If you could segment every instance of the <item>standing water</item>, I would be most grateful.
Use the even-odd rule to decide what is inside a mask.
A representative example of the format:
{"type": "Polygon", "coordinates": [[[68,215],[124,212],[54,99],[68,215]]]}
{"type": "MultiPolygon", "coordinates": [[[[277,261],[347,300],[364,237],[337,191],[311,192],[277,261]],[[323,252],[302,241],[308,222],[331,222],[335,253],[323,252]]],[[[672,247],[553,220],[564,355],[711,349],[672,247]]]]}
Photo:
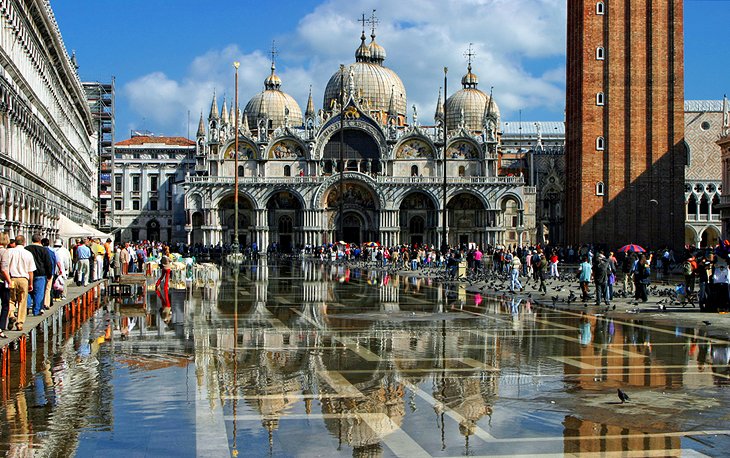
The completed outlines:
{"type": "Polygon", "coordinates": [[[636,315],[603,316],[537,306],[525,298],[493,298],[467,292],[457,284],[439,284],[425,278],[304,261],[248,264],[236,269],[200,265],[193,281],[172,285],[170,315],[152,290],[145,301],[112,300],[73,332],[41,344],[25,371],[15,367],[9,379],[3,380],[0,413],[0,452],[12,456],[364,456],[539,455],[626,452],[638,455],[670,456],[696,452],[721,457],[730,443],[726,419],[730,398],[724,389],[730,382],[728,339],[725,333],[638,319],[636,315]],[[625,404],[616,396],[619,387],[631,397],[625,404]]]}

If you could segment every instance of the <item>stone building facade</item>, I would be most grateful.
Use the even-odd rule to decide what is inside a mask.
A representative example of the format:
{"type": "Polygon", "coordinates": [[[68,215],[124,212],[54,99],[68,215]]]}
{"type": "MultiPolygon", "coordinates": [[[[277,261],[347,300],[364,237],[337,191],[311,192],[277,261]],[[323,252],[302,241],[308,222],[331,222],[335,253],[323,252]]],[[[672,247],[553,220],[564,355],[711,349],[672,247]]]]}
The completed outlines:
{"type": "Polygon", "coordinates": [[[716,140],[721,137],[727,104],[722,100],[694,100],[685,102],[685,139],[686,143],[685,198],[686,215],[685,226],[685,244],[689,246],[703,247],[714,246],[718,243],[722,232],[719,206],[723,189],[722,182],[722,151],[716,140]]]}
{"type": "Polygon", "coordinates": [[[535,225],[535,191],[521,176],[499,176],[500,139],[500,112],[492,98],[477,88],[478,79],[469,65],[460,89],[447,98],[445,114],[440,101],[436,126],[420,126],[414,107],[408,120],[405,86],[393,71],[384,66],[385,51],[375,40],[374,30],[369,44],[362,35],[355,62],[334,73],[326,86],[322,108],[316,111],[311,93],[304,115],[295,100],[281,90],[282,83],[272,62],[271,74],[264,81],[264,90],[249,101],[236,126],[236,109],[224,102],[221,110],[214,96],[207,122],[201,117],[196,140],[196,174],[186,178],[187,239],[192,243],[216,244],[234,241],[234,177],[239,177],[239,243],[264,249],[275,243],[285,250],[298,246],[313,245],[341,240],[358,243],[379,242],[388,245],[402,243],[441,244],[443,211],[448,213],[448,244],[512,245],[531,243],[535,225]],[[235,166],[235,131],[239,131],[238,170],[235,166]],[[446,153],[446,205],[443,193],[444,149],[446,153]],[[447,145],[443,141],[444,123],[447,129],[447,145]]]}
{"type": "Polygon", "coordinates": [[[63,214],[78,222],[94,222],[96,215],[95,206],[96,176],[96,145],[91,115],[79,77],[65,47],[48,0],[0,0],[0,156],[0,228],[9,232],[11,236],[39,233],[51,238],[56,234],[58,215],[63,214]]]}
{"type": "Polygon", "coordinates": [[[184,228],[185,222],[183,182],[187,173],[191,171],[194,164],[195,142],[182,137],[167,137],[135,134],[131,138],[115,143],[114,154],[115,167],[112,179],[113,181],[115,227],[121,229],[117,234],[117,240],[123,241],[138,240],[162,241],[167,243],[186,242],[184,228]]]}
{"type": "Polygon", "coordinates": [[[685,164],[684,140],[683,0],[618,0],[614,1],[568,0],[567,70],[566,93],[567,241],[572,244],[589,242],[614,244],[636,243],[655,247],[684,245],[683,177],[685,164]]]}

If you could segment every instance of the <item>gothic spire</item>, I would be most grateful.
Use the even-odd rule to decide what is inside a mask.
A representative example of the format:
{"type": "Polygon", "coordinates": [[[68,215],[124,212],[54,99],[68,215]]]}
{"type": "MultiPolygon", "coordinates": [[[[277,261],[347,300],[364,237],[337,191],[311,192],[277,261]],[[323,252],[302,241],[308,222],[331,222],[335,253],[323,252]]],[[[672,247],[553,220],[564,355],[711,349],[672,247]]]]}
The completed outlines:
{"type": "Polygon", "coordinates": [[[198,137],[204,137],[205,135],[205,128],[203,116],[201,110],[198,128],[196,135],[198,137]]]}
{"type": "MultiPolygon", "coordinates": [[[[233,125],[235,124],[235,120],[234,103],[232,100],[230,104],[229,117],[229,125],[233,125]]],[[[240,117],[239,115],[239,119],[240,121],[240,117]]]]}
{"type": "Polygon", "coordinates": [[[305,118],[314,117],[315,115],[315,110],[312,96],[312,92],[311,85],[310,86],[308,100],[305,113],[305,118]]]}
{"type": "Polygon", "coordinates": [[[434,118],[435,121],[443,121],[444,115],[442,99],[442,95],[441,94],[442,88],[440,87],[439,89],[438,98],[436,106],[436,110],[434,118]]]}
{"type": "Polygon", "coordinates": [[[225,95],[224,96],[222,106],[221,116],[222,120],[223,123],[227,123],[229,120],[227,105],[227,101],[225,95]]]}
{"type": "Polygon", "coordinates": [[[208,120],[215,120],[219,119],[219,115],[217,101],[216,94],[214,90],[213,99],[212,97],[211,107],[208,120]]]}
{"type": "Polygon", "coordinates": [[[393,116],[393,117],[397,116],[397,114],[395,106],[395,101],[394,86],[392,86],[391,89],[391,93],[388,108],[388,113],[387,111],[388,116],[393,116]]]}

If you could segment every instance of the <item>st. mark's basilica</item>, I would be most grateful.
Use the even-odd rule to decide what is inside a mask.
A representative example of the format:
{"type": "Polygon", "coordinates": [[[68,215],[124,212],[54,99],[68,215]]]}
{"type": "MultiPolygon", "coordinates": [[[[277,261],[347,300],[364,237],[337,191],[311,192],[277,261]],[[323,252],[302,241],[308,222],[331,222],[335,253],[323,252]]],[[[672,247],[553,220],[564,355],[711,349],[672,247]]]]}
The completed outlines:
{"type": "Polygon", "coordinates": [[[224,101],[220,109],[214,93],[207,124],[201,116],[196,137],[195,174],[187,177],[185,184],[186,229],[190,243],[218,244],[234,242],[234,180],[237,173],[239,182],[239,242],[244,245],[256,244],[262,249],[276,242],[282,249],[342,241],[357,243],[376,241],[389,246],[402,243],[439,244],[442,239],[442,216],[446,210],[448,244],[515,245],[531,242],[535,232],[535,187],[527,186],[523,175],[502,172],[500,113],[497,103],[478,87],[478,76],[472,71],[471,56],[459,90],[447,97],[445,114],[439,90],[435,126],[421,126],[414,106],[408,123],[406,87],[396,73],[384,65],[386,50],[376,42],[374,30],[368,44],[364,31],[353,63],[336,70],[327,83],[321,109],[316,109],[311,92],[304,114],[294,98],[284,92],[285,85],[276,73],[273,55],[270,74],[264,79],[264,90],[251,98],[239,114],[238,169],[235,164],[236,109],[224,101]],[[446,130],[446,206],[444,202],[444,126],[446,130]]]}

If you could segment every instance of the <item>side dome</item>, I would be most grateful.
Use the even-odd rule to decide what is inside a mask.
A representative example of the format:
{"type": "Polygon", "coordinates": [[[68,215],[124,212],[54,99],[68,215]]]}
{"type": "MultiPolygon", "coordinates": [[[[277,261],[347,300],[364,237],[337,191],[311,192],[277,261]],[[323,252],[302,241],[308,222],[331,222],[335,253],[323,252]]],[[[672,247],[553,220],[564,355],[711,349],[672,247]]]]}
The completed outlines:
{"type": "Polygon", "coordinates": [[[257,94],[249,100],[245,107],[244,114],[247,118],[252,130],[258,130],[259,121],[266,118],[269,122],[268,129],[275,129],[285,125],[285,118],[287,118],[286,123],[290,126],[299,126],[303,125],[303,118],[301,109],[295,99],[281,90],[281,79],[275,73],[275,66],[272,61],[271,73],[265,80],[264,84],[265,88],[261,93],[257,94]]]}
{"type": "Polygon", "coordinates": [[[447,99],[446,105],[447,109],[447,114],[446,125],[448,130],[453,130],[459,128],[463,114],[464,127],[473,132],[483,130],[485,116],[488,114],[499,120],[500,115],[499,108],[494,100],[490,100],[489,96],[477,88],[478,82],[478,78],[471,70],[470,64],[467,72],[462,79],[462,88],[447,99]],[[486,105],[489,100],[489,106],[486,105]]]}

